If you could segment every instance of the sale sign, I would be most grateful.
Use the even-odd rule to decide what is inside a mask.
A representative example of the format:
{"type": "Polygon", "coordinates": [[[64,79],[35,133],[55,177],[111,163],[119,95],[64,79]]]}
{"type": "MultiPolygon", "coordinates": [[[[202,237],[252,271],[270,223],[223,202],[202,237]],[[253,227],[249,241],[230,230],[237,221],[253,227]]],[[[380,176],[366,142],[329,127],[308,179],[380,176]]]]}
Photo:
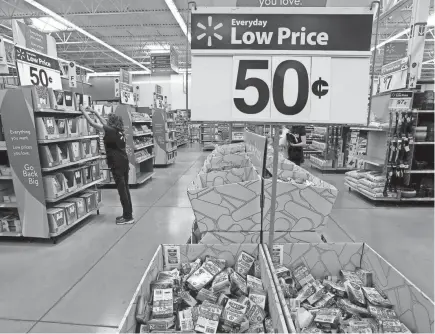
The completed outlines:
{"type": "Polygon", "coordinates": [[[373,12],[368,8],[313,7],[309,8],[210,8],[199,8],[192,13],[192,121],[229,121],[358,124],[365,124],[367,119],[367,88],[369,84],[370,50],[373,16],[373,12]]]}
{"type": "Polygon", "coordinates": [[[39,86],[43,86],[57,90],[62,90],[62,86],[59,63],[56,59],[47,56],[21,47],[15,46],[15,57],[21,86],[32,85],[39,86]]]}
{"type": "Polygon", "coordinates": [[[389,64],[383,66],[381,70],[381,75],[379,85],[380,87],[379,92],[381,93],[399,89],[406,88],[408,69],[408,57],[403,57],[405,58],[400,59],[389,64]]]}
{"type": "MultiPolygon", "coordinates": [[[[132,81],[132,74],[128,71],[121,69],[120,68],[119,87],[119,91],[121,102],[121,103],[131,105],[136,105],[136,102],[134,97],[132,81]]],[[[115,94],[116,92],[116,87],[117,83],[115,78],[115,94]]]]}

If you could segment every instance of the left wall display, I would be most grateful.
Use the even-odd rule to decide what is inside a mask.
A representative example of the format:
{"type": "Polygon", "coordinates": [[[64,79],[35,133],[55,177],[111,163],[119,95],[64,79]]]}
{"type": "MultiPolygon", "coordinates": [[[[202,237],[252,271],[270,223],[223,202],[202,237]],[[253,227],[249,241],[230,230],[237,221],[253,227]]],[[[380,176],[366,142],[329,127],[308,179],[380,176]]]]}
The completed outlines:
{"type": "Polygon", "coordinates": [[[43,238],[55,238],[91,215],[99,212],[101,192],[95,187],[103,181],[100,166],[100,155],[97,132],[89,126],[78,110],[78,104],[89,105],[92,97],[84,94],[52,89],[40,86],[33,86],[0,91],[0,112],[5,144],[2,150],[6,150],[7,156],[2,153],[1,159],[6,161],[8,167],[1,167],[2,179],[9,179],[0,189],[0,208],[7,211],[2,214],[0,236],[9,236],[43,238]]]}

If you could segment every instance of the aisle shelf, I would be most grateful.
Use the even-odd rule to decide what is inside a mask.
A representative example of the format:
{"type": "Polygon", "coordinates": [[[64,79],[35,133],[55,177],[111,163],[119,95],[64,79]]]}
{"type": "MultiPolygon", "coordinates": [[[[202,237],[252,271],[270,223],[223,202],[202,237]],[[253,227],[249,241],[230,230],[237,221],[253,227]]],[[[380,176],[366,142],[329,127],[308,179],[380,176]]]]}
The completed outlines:
{"type": "Polygon", "coordinates": [[[376,157],[368,156],[362,156],[361,160],[364,160],[366,164],[367,163],[376,166],[381,167],[385,165],[385,159],[381,159],[376,157]]]}
{"type": "Polygon", "coordinates": [[[422,142],[418,141],[413,141],[415,142],[410,142],[410,145],[435,145],[435,142],[428,142],[420,141],[422,142]]]}
{"type": "Polygon", "coordinates": [[[37,114],[45,113],[58,114],[63,114],[78,115],[82,115],[82,112],[80,111],[63,110],[57,109],[40,109],[38,110],[34,110],[34,113],[37,114]]]}
{"type": "Polygon", "coordinates": [[[135,183],[139,184],[142,184],[153,177],[155,174],[155,172],[148,172],[146,173],[145,173],[138,178],[137,177],[137,182],[135,183]]]}
{"type": "Polygon", "coordinates": [[[18,203],[16,202],[12,202],[14,203],[0,203],[0,208],[18,208],[18,203]]]}
{"type": "Polygon", "coordinates": [[[6,142],[4,141],[0,141],[0,151],[7,151],[6,142]]]}
{"type": "Polygon", "coordinates": [[[73,141],[78,141],[88,139],[95,139],[99,138],[99,135],[87,135],[89,136],[70,137],[61,138],[51,139],[38,139],[38,144],[49,144],[62,142],[73,141]]]}
{"type": "Polygon", "coordinates": [[[404,172],[407,174],[434,174],[435,172],[435,170],[408,170],[404,172]]]}
{"type": "Polygon", "coordinates": [[[54,199],[46,198],[46,202],[49,203],[55,203],[60,201],[73,195],[81,192],[95,185],[97,185],[103,182],[105,180],[102,178],[98,180],[96,180],[87,184],[82,187],[65,194],[54,199]]]}
{"type": "Polygon", "coordinates": [[[152,142],[151,144],[139,145],[134,147],[134,150],[139,150],[150,147],[154,146],[154,145],[152,142]]]}
{"type": "Polygon", "coordinates": [[[150,155],[152,156],[148,156],[143,158],[139,160],[136,160],[136,163],[139,164],[144,162],[152,158],[154,158],[154,155],[150,155]]]}
{"type": "Polygon", "coordinates": [[[380,132],[384,132],[388,131],[388,128],[366,127],[350,127],[350,130],[361,131],[369,131],[380,132]]]}
{"type": "Polygon", "coordinates": [[[57,170],[72,166],[81,164],[92,161],[101,159],[103,157],[99,156],[89,157],[91,158],[82,159],[77,161],[61,164],[56,166],[50,167],[41,168],[43,172],[48,172],[57,170]]]}
{"type": "Polygon", "coordinates": [[[0,232],[0,237],[22,237],[22,234],[19,232],[0,232]]]}
{"type": "Polygon", "coordinates": [[[0,175],[0,180],[12,180],[12,175],[0,175]]]}
{"type": "Polygon", "coordinates": [[[321,166],[317,164],[310,160],[311,167],[312,167],[319,170],[323,172],[338,172],[342,173],[354,170],[356,168],[346,167],[337,167],[325,166],[321,166]]]}
{"type": "Polygon", "coordinates": [[[64,227],[57,232],[50,232],[50,237],[57,237],[69,230],[83,221],[90,216],[94,214],[98,214],[99,211],[101,207],[100,206],[95,209],[89,212],[83,216],[76,220],[76,221],[69,225],[65,224],[64,227]]]}
{"type": "Polygon", "coordinates": [[[135,124],[143,124],[152,123],[152,119],[148,119],[150,120],[133,120],[132,123],[135,124]]]}
{"type": "Polygon", "coordinates": [[[171,123],[175,123],[175,117],[176,111],[167,110],[169,106],[159,103],[158,105],[156,100],[154,104],[153,115],[154,143],[154,166],[166,166],[174,163],[177,155],[176,130],[171,123]]]}
{"type": "Polygon", "coordinates": [[[153,135],[153,132],[146,132],[148,133],[142,132],[144,133],[133,133],[133,137],[137,137],[149,135],[153,135]]]}
{"type": "Polygon", "coordinates": [[[344,184],[346,186],[351,190],[352,190],[373,201],[382,202],[430,202],[434,201],[434,198],[426,197],[414,197],[410,198],[406,197],[399,198],[395,197],[375,197],[371,196],[367,193],[360,190],[360,189],[356,188],[345,181],[344,184]]]}

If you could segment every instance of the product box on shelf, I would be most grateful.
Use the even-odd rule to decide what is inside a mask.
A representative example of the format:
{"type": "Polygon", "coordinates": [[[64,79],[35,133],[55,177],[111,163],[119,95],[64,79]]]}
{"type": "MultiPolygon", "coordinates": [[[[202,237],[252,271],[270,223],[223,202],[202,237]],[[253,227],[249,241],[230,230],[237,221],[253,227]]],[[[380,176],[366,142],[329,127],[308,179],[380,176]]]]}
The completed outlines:
{"type": "Polygon", "coordinates": [[[93,139],[90,141],[91,147],[91,152],[92,156],[98,156],[99,154],[99,146],[98,141],[97,139],[93,139]]]}
{"type": "Polygon", "coordinates": [[[39,148],[40,160],[42,169],[43,168],[48,168],[58,166],[61,162],[61,161],[57,144],[49,144],[47,145],[41,145],[39,148]]]}
{"type": "MultiPolygon", "coordinates": [[[[117,332],[124,333],[140,332],[141,322],[147,322],[141,327],[153,330],[169,330],[173,331],[181,325],[183,330],[195,331],[210,333],[222,332],[222,327],[227,330],[244,328],[249,333],[260,331],[265,332],[265,326],[268,332],[287,333],[287,329],[276,291],[263,250],[261,245],[243,244],[231,245],[162,245],[158,247],[135,292],[118,328],[117,332]],[[193,269],[194,274],[188,279],[194,290],[201,290],[196,294],[196,299],[188,292],[181,297],[197,310],[198,316],[190,317],[190,309],[186,307],[186,312],[180,310],[181,314],[177,313],[177,319],[168,323],[164,323],[158,319],[144,319],[142,313],[136,314],[137,310],[151,302],[157,313],[162,302],[156,303],[155,292],[158,288],[155,284],[156,280],[170,273],[180,271],[183,275],[185,270],[189,271],[192,266],[196,266],[197,270],[193,269]],[[234,291],[239,297],[226,298],[224,293],[220,293],[220,299],[210,293],[209,286],[214,290],[222,289],[226,291],[229,283],[233,286],[234,291]],[[258,283],[257,294],[249,293],[247,282],[249,276],[258,283]],[[258,305],[251,302],[260,299],[267,302],[258,305]],[[209,311],[216,310],[214,318],[208,317],[209,311]],[[243,316],[247,317],[245,321],[237,321],[243,316]],[[204,260],[204,267],[198,268],[204,260]],[[178,321],[187,317],[188,321],[178,321]],[[198,300],[202,303],[198,308],[198,300]],[[208,270],[213,271],[212,275],[208,270]],[[202,278],[206,279],[200,282],[202,278]],[[202,285],[206,286],[200,289],[202,285]]],[[[172,305],[170,301],[165,303],[169,312],[172,305]]]]}
{"type": "Polygon", "coordinates": [[[77,117],[73,118],[68,118],[67,121],[67,132],[69,137],[76,137],[80,136],[80,117],[77,117]]]}
{"type": "Polygon", "coordinates": [[[40,139],[47,140],[52,139],[56,139],[60,138],[57,123],[54,117],[35,117],[36,130],[37,138],[40,139]]]}
{"type": "Polygon", "coordinates": [[[50,98],[50,89],[44,86],[31,86],[31,91],[33,106],[34,111],[41,111],[52,108],[50,98]]]}
{"type": "Polygon", "coordinates": [[[87,184],[92,182],[93,181],[92,166],[87,164],[82,167],[83,178],[84,184],[87,184]]]}
{"type": "Polygon", "coordinates": [[[82,194],[77,197],[82,198],[85,200],[86,208],[86,212],[88,212],[88,213],[96,209],[97,207],[97,202],[96,193],[86,192],[82,194]]]}
{"type": "Polygon", "coordinates": [[[77,216],[77,211],[75,203],[62,202],[55,205],[54,208],[57,208],[64,209],[64,213],[66,218],[66,221],[67,225],[70,225],[77,221],[78,217],[77,216]]]}
{"type": "Polygon", "coordinates": [[[71,171],[64,170],[63,173],[65,180],[65,184],[66,192],[68,193],[74,191],[79,188],[79,187],[76,181],[76,177],[74,172],[69,172],[71,171]]]}
{"type": "Polygon", "coordinates": [[[0,174],[3,176],[12,176],[12,170],[10,166],[4,165],[0,165],[0,174]]]}
{"type": "Polygon", "coordinates": [[[90,164],[92,176],[92,180],[95,181],[100,179],[101,178],[100,165],[98,162],[92,162],[94,163],[90,164]]]}
{"type": "Polygon", "coordinates": [[[55,118],[55,121],[57,126],[59,137],[60,138],[64,138],[68,137],[67,126],[67,120],[62,118],[55,118]]]}
{"type": "Polygon", "coordinates": [[[64,208],[49,208],[51,209],[47,209],[47,213],[49,226],[50,233],[58,233],[63,230],[66,226],[66,221],[65,212],[64,208]]]}
{"type": "Polygon", "coordinates": [[[84,186],[83,169],[80,167],[76,168],[67,169],[63,170],[63,173],[67,181],[67,185],[70,187],[71,184],[75,184],[76,188],[80,188],[84,186]]]}
{"type": "Polygon", "coordinates": [[[87,214],[85,199],[86,198],[71,197],[66,200],[65,201],[65,202],[69,202],[75,204],[76,208],[76,212],[77,216],[78,219],[82,217],[87,214]]]}
{"type": "Polygon", "coordinates": [[[92,151],[91,145],[91,141],[89,140],[82,140],[81,142],[82,154],[81,154],[83,159],[90,158],[93,156],[92,151]]]}
{"type": "Polygon", "coordinates": [[[70,156],[69,147],[68,143],[59,143],[57,144],[59,159],[60,157],[60,164],[66,164],[71,162],[70,156]]]}
{"type": "Polygon", "coordinates": [[[65,194],[66,192],[66,181],[64,175],[61,173],[57,173],[55,174],[43,176],[43,180],[46,198],[51,199],[55,199],[65,194]]]}
{"type": "Polygon", "coordinates": [[[264,248],[287,323],[289,332],[297,332],[300,324],[309,321],[308,330],[312,330],[316,327],[332,326],[346,332],[358,332],[352,326],[356,325],[355,321],[359,318],[358,324],[365,329],[365,333],[393,332],[388,327],[394,321],[394,332],[434,333],[434,302],[366,243],[331,243],[307,244],[287,244],[275,245],[273,254],[264,248]],[[321,307],[330,312],[337,308],[349,318],[353,314],[354,320],[341,321],[334,316],[323,317],[307,316],[306,310],[321,307]],[[293,277],[290,281],[285,275],[293,277]]]}
{"type": "Polygon", "coordinates": [[[92,190],[88,190],[85,192],[94,194],[96,201],[97,207],[102,201],[102,196],[101,189],[90,189],[92,190]]]}
{"type": "Polygon", "coordinates": [[[75,106],[75,102],[73,96],[73,92],[69,91],[56,90],[52,90],[52,93],[50,94],[51,102],[53,109],[65,111],[74,111],[76,110],[75,106]]]}
{"type": "Polygon", "coordinates": [[[18,215],[17,214],[3,213],[2,213],[0,217],[0,233],[3,232],[15,232],[19,233],[22,232],[22,225],[18,215]]]}
{"type": "Polygon", "coordinates": [[[73,163],[82,159],[82,148],[81,143],[77,141],[78,142],[70,142],[66,143],[68,144],[70,159],[73,163]]]}

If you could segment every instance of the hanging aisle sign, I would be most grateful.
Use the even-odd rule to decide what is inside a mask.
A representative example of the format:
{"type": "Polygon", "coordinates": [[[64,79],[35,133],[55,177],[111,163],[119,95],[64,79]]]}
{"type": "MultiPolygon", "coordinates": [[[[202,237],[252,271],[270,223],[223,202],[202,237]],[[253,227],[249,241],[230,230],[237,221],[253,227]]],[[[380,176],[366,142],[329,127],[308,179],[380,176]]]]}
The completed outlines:
{"type": "MultiPolygon", "coordinates": [[[[120,69],[120,77],[119,88],[121,103],[131,105],[136,105],[136,104],[133,93],[132,76],[132,74],[126,70],[120,69]]],[[[115,80],[115,94],[116,92],[116,78],[115,80]]]]}
{"type": "Polygon", "coordinates": [[[43,86],[57,90],[62,90],[62,85],[61,81],[60,68],[58,60],[47,56],[21,47],[15,46],[15,57],[21,86],[33,85],[38,86],[43,86]]]}
{"type": "Polygon", "coordinates": [[[0,74],[8,74],[9,72],[6,55],[5,46],[3,38],[0,35],[0,74]]]}
{"type": "Polygon", "coordinates": [[[76,64],[73,62],[69,62],[68,67],[68,71],[69,87],[73,88],[77,88],[77,81],[76,64]]]}
{"type": "Polygon", "coordinates": [[[239,121],[364,124],[367,118],[367,99],[366,88],[369,84],[370,49],[373,15],[369,8],[250,8],[211,8],[200,8],[192,13],[192,121],[239,121]],[[216,87],[219,87],[219,102],[216,97],[216,87]]]}

